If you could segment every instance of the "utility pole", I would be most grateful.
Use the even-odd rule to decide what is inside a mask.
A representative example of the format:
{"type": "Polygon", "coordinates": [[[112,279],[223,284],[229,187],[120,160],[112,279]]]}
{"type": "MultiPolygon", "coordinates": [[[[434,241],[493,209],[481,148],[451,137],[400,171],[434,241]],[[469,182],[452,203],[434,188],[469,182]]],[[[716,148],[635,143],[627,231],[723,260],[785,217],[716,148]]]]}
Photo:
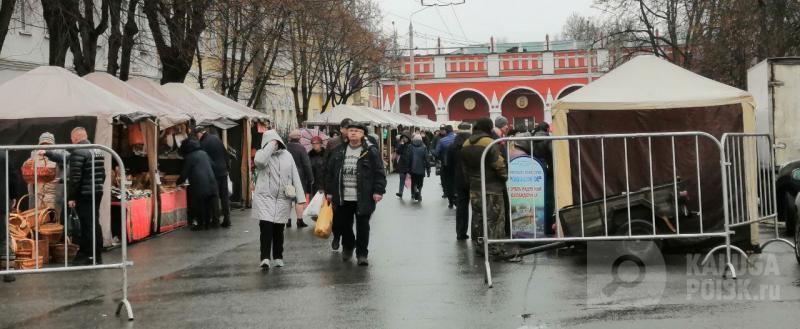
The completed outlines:
{"type": "Polygon", "coordinates": [[[412,116],[416,116],[416,103],[415,80],[415,65],[414,46],[413,42],[414,38],[413,27],[413,22],[409,19],[409,32],[410,64],[410,112],[412,116]]]}

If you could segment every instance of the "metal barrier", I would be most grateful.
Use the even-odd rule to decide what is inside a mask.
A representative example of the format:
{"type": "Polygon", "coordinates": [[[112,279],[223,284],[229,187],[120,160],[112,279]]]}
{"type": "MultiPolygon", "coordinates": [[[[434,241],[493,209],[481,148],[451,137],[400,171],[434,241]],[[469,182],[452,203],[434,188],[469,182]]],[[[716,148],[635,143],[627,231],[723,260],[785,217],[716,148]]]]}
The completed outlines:
{"type": "MultiPolygon", "coordinates": [[[[774,238],[769,239],[761,245],[761,249],[774,242],[784,243],[794,248],[794,243],[780,237],[777,214],[776,175],[775,165],[774,148],[770,135],[763,134],[726,133],[722,136],[721,141],[725,165],[724,178],[728,187],[726,193],[730,201],[728,208],[730,229],[771,221],[774,228],[774,238]]],[[[721,245],[714,248],[711,252],[724,248],[728,248],[732,246],[721,245]]],[[[705,265],[710,254],[701,262],[705,265]]],[[[742,253],[746,260],[747,255],[742,253]]]]}
{"type": "MultiPolygon", "coordinates": [[[[722,144],[712,135],[701,132],[675,132],[670,133],[615,134],[603,135],[509,137],[495,140],[484,150],[481,160],[482,221],[486,282],[491,288],[492,280],[489,249],[491,244],[501,244],[540,242],[556,243],[586,241],[629,240],[655,240],[717,237],[725,239],[726,267],[736,277],[731,260],[731,251],[744,252],[730,244],[728,181],[720,176],[721,187],[701,184],[710,177],[703,177],[704,173],[724,173],[726,169],[722,144]],[[558,178],[554,182],[554,192],[564,188],[571,192],[573,182],[577,182],[578,193],[573,205],[555,211],[560,234],[556,237],[538,236],[534,233],[533,238],[489,238],[487,211],[486,175],[486,157],[492,146],[505,141],[508,154],[514,142],[530,143],[532,157],[533,144],[539,142],[563,143],[553,150],[554,167],[571,171],[571,181],[559,186],[558,178]],[[723,213],[717,216],[724,221],[715,227],[707,226],[707,213],[713,213],[714,209],[703,209],[704,200],[721,200],[723,213]],[[595,189],[602,184],[602,197],[584,199],[586,179],[593,180],[595,189]],[[581,161],[587,158],[600,161],[600,177],[584,177],[584,165],[598,166],[595,162],[581,161]],[[680,176],[679,167],[691,172],[685,172],[697,189],[683,191],[684,181],[680,176]],[[570,149],[568,157],[573,157],[578,161],[567,163],[559,163],[563,157],[558,154],[565,146],[570,149]],[[607,168],[607,157],[623,157],[621,167],[607,168]],[[690,213],[687,198],[690,193],[696,194],[698,210],[690,213]],[[667,157],[653,149],[671,150],[667,157]],[[608,186],[609,179],[616,179],[617,186],[608,186]],[[648,180],[630,173],[634,169],[648,180]],[[606,148],[611,144],[622,148],[622,155],[619,148],[606,148]],[[675,153],[678,143],[681,153],[675,153]],[[640,188],[630,186],[637,182],[640,188]],[[687,159],[694,159],[693,163],[687,163],[687,159]],[[577,171],[577,181],[573,177],[577,171]],[[631,161],[637,158],[644,161],[631,161]]],[[[721,248],[710,250],[707,256],[721,248]]],[[[512,160],[507,156],[507,167],[512,160]]],[[[513,222],[508,214],[507,222],[513,222]]]]}
{"type": "MultiPolygon", "coordinates": [[[[133,262],[127,261],[127,234],[125,196],[128,183],[125,176],[121,174],[121,207],[121,259],[118,263],[106,264],[97,264],[97,256],[100,251],[96,250],[96,228],[97,221],[96,212],[92,211],[92,265],[70,266],[69,261],[69,226],[66,220],[63,221],[64,231],[64,266],[55,267],[51,266],[39,267],[39,193],[38,189],[39,181],[39,161],[34,160],[33,181],[34,192],[31,198],[34,205],[34,209],[33,248],[32,254],[35,265],[33,269],[12,269],[9,260],[11,246],[9,200],[9,151],[61,151],[87,149],[93,150],[91,154],[91,172],[93,184],[96,177],[94,168],[95,158],[101,151],[110,154],[120,168],[120,172],[125,173],[124,163],[118,154],[110,148],[102,145],[94,144],[71,144],[67,145],[14,145],[0,146],[0,152],[5,152],[5,174],[6,182],[4,187],[6,196],[5,221],[5,232],[6,250],[2,252],[6,255],[6,264],[4,268],[0,268],[0,276],[11,275],[80,271],[110,269],[120,269],[122,273],[122,298],[117,307],[116,313],[118,317],[124,307],[131,322],[134,318],[132,307],[128,297],[128,281],[127,266],[133,266],[133,262]]],[[[63,206],[64,215],[62,218],[66,219],[68,214],[67,167],[67,156],[63,156],[61,166],[63,174],[64,195],[63,206]]],[[[92,189],[91,198],[94,206],[101,201],[96,198],[96,189],[92,189]]]]}

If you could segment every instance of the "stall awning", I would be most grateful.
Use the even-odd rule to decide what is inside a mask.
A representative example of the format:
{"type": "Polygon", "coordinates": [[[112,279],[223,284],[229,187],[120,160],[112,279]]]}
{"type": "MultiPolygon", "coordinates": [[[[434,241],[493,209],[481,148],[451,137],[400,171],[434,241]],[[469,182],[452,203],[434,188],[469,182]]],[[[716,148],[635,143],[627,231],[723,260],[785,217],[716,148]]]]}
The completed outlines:
{"type": "Polygon", "coordinates": [[[118,97],[125,99],[146,109],[156,114],[160,128],[165,129],[181,123],[189,121],[191,117],[184,113],[180,109],[159,100],[139,90],[111,75],[104,72],[94,72],[84,76],[84,79],[118,97]]]}
{"type": "Polygon", "coordinates": [[[154,81],[141,78],[129,79],[127,83],[145,93],[157,99],[167,103],[180,109],[194,119],[198,125],[212,125],[222,129],[228,129],[237,125],[237,124],[224,116],[209,108],[209,106],[193,97],[176,96],[169,92],[165,88],[154,81]]]}
{"type": "Polygon", "coordinates": [[[212,90],[206,89],[201,89],[200,92],[214,100],[224,104],[228,106],[238,110],[244,114],[248,119],[259,120],[270,120],[270,118],[267,114],[248,107],[224,96],[212,90]]]}

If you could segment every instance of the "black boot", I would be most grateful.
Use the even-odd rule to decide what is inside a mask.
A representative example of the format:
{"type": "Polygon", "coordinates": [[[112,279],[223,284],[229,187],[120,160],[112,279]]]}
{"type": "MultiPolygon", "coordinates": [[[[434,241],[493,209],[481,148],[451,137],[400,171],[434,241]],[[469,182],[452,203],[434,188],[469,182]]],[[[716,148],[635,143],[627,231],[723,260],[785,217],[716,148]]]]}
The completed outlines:
{"type": "Polygon", "coordinates": [[[304,222],[302,218],[298,218],[300,219],[297,219],[297,227],[300,228],[304,228],[309,226],[305,223],[304,222]]]}
{"type": "Polygon", "coordinates": [[[287,228],[291,228],[292,227],[291,224],[291,220],[290,218],[287,222],[286,226],[287,228]]]}

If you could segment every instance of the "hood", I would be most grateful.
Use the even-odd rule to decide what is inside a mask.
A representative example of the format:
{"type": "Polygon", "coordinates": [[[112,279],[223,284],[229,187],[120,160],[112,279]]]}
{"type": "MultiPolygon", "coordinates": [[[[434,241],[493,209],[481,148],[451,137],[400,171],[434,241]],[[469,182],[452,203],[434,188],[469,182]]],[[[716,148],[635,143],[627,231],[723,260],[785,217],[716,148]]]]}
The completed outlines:
{"type": "Polygon", "coordinates": [[[183,157],[184,156],[201,149],[201,148],[200,144],[198,140],[192,138],[185,141],[181,144],[180,149],[180,153],[183,157]]]}
{"type": "Polygon", "coordinates": [[[285,149],[286,145],[282,139],[275,130],[268,130],[262,135],[262,139],[261,148],[263,148],[270,142],[274,140],[277,140],[280,144],[284,146],[285,149]]]}
{"type": "Polygon", "coordinates": [[[415,139],[411,141],[412,145],[417,147],[424,146],[423,143],[422,139],[415,139]]]}
{"type": "Polygon", "coordinates": [[[479,140],[482,138],[486,137],[490,137],[489,135],[484,132],[479,132],[469,137],[469,140],[470,144],[474,144],[479,140]]]}

